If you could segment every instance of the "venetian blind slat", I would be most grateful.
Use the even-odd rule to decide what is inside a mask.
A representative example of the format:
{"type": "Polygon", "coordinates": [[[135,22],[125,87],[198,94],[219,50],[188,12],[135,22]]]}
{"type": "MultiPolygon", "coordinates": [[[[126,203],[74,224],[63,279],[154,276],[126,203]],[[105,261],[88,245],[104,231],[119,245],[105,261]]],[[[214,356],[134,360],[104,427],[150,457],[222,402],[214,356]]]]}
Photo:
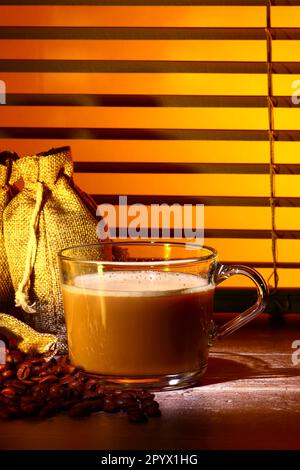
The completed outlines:
{"type": "MultiPolygon", "coordinates": [[[[36,153],[55,146],[71,145],[75,163],[76,181],[100,203],[104,201],[117,204],[118,194],[128,194],[129,203],[205,203],[206,243],[219,249],[221,261],[247,263],[259,269],[266,279],[272,275],[272,256],[269,172],[270,153],[269,136],[267,57],[267,1],[218,0],[210,1],[160,1],[40,0],[4,2],[0,0],[0,77],[7,85],[7,104],[0,107],[0,149],[13,149],[21,155],[36,153]]],[[[299,111],[291,99],[300,78],[300,70],[298,54],[300,43],[300,5],[289,6],[277,1],[271,8],[272,69],[275,139],[274,145],[277,252],[280,288],[298,288],[300,283],[298,246],[300,235],[300,138],[299,111]]],[[[223,285],[222,289],[251,286],[246,279],[236,277],[223,285]]]]}
{"type": "MultiPolygon", "coordinates": [[[[132,94],[182,95],[227,96],[267,96],[267,77],[263,74],[258,74],[198,73],[122,73],[90,73],[7,73],[3,72],[0,77],[6,82],[8,93],[31,94],[47,93],[52,94],[132,94]]],[[[282,85],[286,91],[290,92],[291,86],[290,82],[282,85]]]]}
{"type": "MultiPolygon", "coordinates": [[[[187,162],[194,163],[204,162],[227,163],[259,163],[268,164],[268,141],[226,141],[219,140],[205,141],[159,140],[96,140],[78,139],[72,141],[72,149],[75,162],[151,162],[155,163],[166,162],[183,163],[187,162]]],[[[46,148],[65,146],[70,144],[70,140],[55,139],[51,140],[41,139],[0,139],[1,148],[14,148],[17,153],[24,154],[30,154],[42,152],[46,148]]],[[[280,142],[281,146],[278,153],[283,163],[287,161],[287,155],[292,159],[291,152],[293,148],[290,142],[280,142]]]]}
{"type": "Polygon", "coordinates": [[[207,6],[142,6],[58,6],[23,6],[2,6],[1,11],[0,26],[51,26],[55,27],[66,26],[110,27],[196,27],[200,28],[219,27],[234,27],[239,28],[264,27],[266,19],[266,9],[262,6],[219,6],[215,5],[207,6]]]}
{"type": "Polygon", "coordinates": [[[239,108],[153,108],[99,107],[44,107],[40,107],[37,111],[36,107],[20,107],[6,106],[0,115],[0,126],[5,127],[73,127],[77,128],[88,127],[111,128],[176,129],[222,129],[263,130],[268,129],[268,116],[266,108],[253,108],[247,109],[239,108]]]}
{"type": "Polygon", "coordinates": [[[185,40],[85,40],[0,40],[0,59],[69,60],[112,60],[175,61],[215,61],[266,62],[266,43],[262,40],[190,40],[188,44],[185,40]]]}

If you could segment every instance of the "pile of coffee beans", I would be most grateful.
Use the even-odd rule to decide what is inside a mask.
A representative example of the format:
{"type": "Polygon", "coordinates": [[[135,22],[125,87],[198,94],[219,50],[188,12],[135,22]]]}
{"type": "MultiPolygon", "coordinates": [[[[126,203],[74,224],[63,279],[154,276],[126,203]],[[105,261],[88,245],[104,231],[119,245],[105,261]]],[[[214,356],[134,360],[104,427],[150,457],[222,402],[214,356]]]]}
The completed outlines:
{"type": "Polygon", "coordinates": [[[67,356],[60,356],[47,362],[43,357],[25,355],[16,348],[8,352],[6,356],[6,364],[0,366],[0,419],[10,419],[36,416],[42,418],[51,417],[63,411],[73,418],[81,418],[100,411],[111,413],[123,412],[127,414],[129,421],[138,423],[147,421],[149,417],[159,417],[161,413],[154,395],[146,390],[124,390],[105,388],[95,380],[84,375],[75,367],[71,365],[67,356]]]}

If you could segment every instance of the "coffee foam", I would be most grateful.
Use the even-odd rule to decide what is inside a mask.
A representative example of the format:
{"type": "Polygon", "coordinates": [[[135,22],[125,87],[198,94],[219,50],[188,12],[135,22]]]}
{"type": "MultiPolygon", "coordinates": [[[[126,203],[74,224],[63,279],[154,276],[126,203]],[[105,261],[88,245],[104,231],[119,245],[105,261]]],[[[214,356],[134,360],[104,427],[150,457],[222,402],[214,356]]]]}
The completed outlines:
{"type": "Polygon", "coordinates": [[[98,295],[101,291],[101,295],[118,296],[159,296],[173,294],[183,294],[213,289],[213,284],[207,284],[207,280],[196,275],[176,272],[148,271],[118,271],[113,272],[108,272],[83,275],[75,277],[73,286],[65,285],[63,287],[68,290],[83,294],[82,290],[88,291],[88,295],[98,295]]]}

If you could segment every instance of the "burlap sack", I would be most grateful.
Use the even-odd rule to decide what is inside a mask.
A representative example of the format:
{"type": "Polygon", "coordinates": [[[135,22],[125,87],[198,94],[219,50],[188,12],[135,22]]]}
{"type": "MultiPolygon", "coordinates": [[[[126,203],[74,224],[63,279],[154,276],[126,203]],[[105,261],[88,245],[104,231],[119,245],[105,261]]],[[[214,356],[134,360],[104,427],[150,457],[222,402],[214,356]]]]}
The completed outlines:
{"type": "Polygon", "coordinates": [[[57,255],[60,250],[66,247],[80,244],[95,243],[99,241],[96,234],[96,205],[74,185],[72,178],[73,170],[70,148],[53,149],[47,153],[21,158],[15,163],[14,180],[22,177],[25,185],[20,192],[9,204],[4,213],[4,232],[5,244],[11,276],[14,284],[16,305],[21,307],[25,311],[24,320],[38,331],[55,334],[58,338],[61,351],[66,349],[66,336],[57,255]]]}
{"type": "Polygon", "coordinates": [[[1,152],[0,155],[0,307],[5,307],[8,305],[13,303],[14,295],[14,291],[11,278],[4,244],[3,229],[3,212],[12,197],[11,189],[8,183],[10,178],[12,163],[17,157],[17,155],[9,152],[1,152]]]}

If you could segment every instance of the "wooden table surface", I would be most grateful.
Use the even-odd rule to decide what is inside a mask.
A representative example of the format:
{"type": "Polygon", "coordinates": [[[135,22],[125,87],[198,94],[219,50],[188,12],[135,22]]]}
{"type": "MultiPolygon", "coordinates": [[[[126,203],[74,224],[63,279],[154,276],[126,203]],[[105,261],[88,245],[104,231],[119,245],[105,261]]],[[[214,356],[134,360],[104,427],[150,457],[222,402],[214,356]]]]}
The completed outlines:
{"type": "MultiPolygon", "coordinates": [[[[285,324],[280,327],[272,326],[267,315],[262,316],[231,336],[215,345],[211,350],[208,370],[200,385],[192,389],[157,394],[157,399],[161,403],[162,417],[150,420],[147,424],[130,424],[123,414],[111,415],[101,413],[79,421],[69,419],[66,415],[42,421],[28,421],[22,420],[0,423],[0,450],[31,449],[122,449],[165,449],[300,449],[300,365],[292,365],[292,342],[300,338],[300,315],[286,315],[285,324]]],[[[222,322],[229,317],[222,316],[217,318],[222,322]]]]}

